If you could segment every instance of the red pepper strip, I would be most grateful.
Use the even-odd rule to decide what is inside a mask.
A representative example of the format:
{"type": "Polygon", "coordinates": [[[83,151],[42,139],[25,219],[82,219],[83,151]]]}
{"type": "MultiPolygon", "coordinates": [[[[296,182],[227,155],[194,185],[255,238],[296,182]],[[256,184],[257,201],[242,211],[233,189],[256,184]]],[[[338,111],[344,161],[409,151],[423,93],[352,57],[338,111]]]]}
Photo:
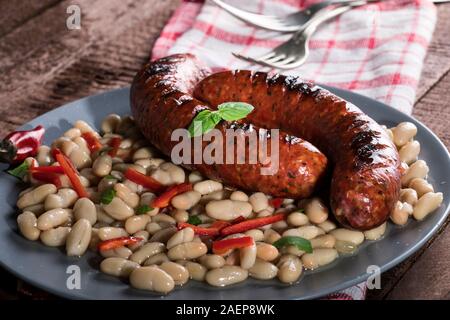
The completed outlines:
{"type": "Polygon", "coordinates": [[[217,241],[214,241],[212,245],[212,249],[213,253],[218,254],[223,254],[232,249],[238,249],[250,246],[254,244],[254,241],[252,237],[248,236],[243,236],[245,237],[233,238],[225,239],[217,241]]]}
{"type": "Polygon", "coordinates": [[[45,128],[38,124],[34,129],[25,131],[16,131],[9,134],[0,142],[0,162],[4,162],[12,164],[16,163],[21,162],[26,158],[30,156],[36,156],[38,148],[41,144],[42,139],[45,132],[45,128]]]}
{"type": "Polygon", "coordinates": [[[86,142],[88,147],[91,152],[95,152],[102,148],[102,145],[96,136],[93,132],[86,132],[81,135],[84,139],[86,142]]]}
{"type": "Polygon", "coordinates": [[[276,215],[266,217],[258,218],[247,220],[243,222],[226,227],[221,230],[221,235],[227,235],[244,232],[253,229],[261,227],[270,224],[283,220],[285,216],[284,212],[276,215]]]}
{"type": "Polygon", "coordinates": [[[148,189],[149,189],[153,192],[161,192],[164,188],[164,186],[159,182],[155,179],[149,176],[147,176],[131,168],[129,168],[125,171],[124,175],[127,179],[135,183],[143,186],[148,189]]]}
{"type": "Polygon", "coordinates": [[[102,251],[113,249],[124,246],[129,245],[135,244],[143,240],[143,238],[130,236],[125,236],[127,237],[123,237],[115,238],[103,241],[98,244],[98,248],[101,252],[102,251]]]}
{"type": "Polygon", "coordinates": [[[114,157],[117,155],[120,145],[122,141],[123,140],[119,137],[114,137],[109,141],[108,145],[113,148],[107,153],[112,157],[114,157]]]}
{"type": "Polygon", "coordinates": [[[54,184],[57,188],[61,188],[62,184],[60,178],[60,174],[51,172],[41,172],[31,171],[31,174],[32,178],[38,181],[43,182],[54,184]]]}
{"type": "Polygon", "coordinates": [[[84,197],[88,198],[89,196],[83,185],[81,183],[78,174],[78,172],[71,162],[59,149],[55,148],[54,151],[55,158],[56,160],[60,165],[71,182],[72,186],[77,193],[80,198],[84,197]]]}
{"type": "Polygon", "coordinates": [[[168,206],[169,205],[172,198],[179,194],[192,190],[192,184],[188,183],[181,183],[183,184],[176,185],[169,188],[162,194],[153,200],[152,205],[153,208],[163,208],[168,206]]]}
{"type": "Polygon", "coordinates": [[[242,216],[240,216],[231,221],[231,224],[236,224],[238,223],[246,220],[247,219],[242,216]]]}
{"type": "Polygon", "coordinates": [[[220,231],[220,229],[213,227],[212,226],[207,228],[203,227],[199,227],[188,223],[183,222],[179,222],[177,226],[178,230],[180,230],[186,228],[192,228],[195,234],[203,236],[214,236],[219,235],[220,231]]]}
{"type": "Polygon", "coordinates": [[[272,198],[274,199],[270,199],[269,202],[270,206],[271,206],[276,209],[280,208],[283,203],[284,199],[282,198],[272,198]]]}
{"type": "Polygon", "coordinates": [[[52,173],[63,174],[65,173],[62,167],[60,166],[33,166],[30,168],[30,172],[35,173],[35,172],[44,173],[52,173]]]}
{"type": "Polygon", "coordinates": [[[212,223],[211,227],[214,228],[216,228],[220,230],[226,227],[231,225],[233,222],[230,223],[225,221],[217,220],[216,221],[212,223]]]}

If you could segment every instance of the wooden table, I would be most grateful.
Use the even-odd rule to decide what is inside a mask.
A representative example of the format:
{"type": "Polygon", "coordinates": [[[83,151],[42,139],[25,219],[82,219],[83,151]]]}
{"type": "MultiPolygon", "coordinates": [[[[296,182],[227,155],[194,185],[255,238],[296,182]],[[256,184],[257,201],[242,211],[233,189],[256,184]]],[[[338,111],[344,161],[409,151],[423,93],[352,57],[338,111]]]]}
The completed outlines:
{"type": "MultiPolygon", "coordinates": [[[[73,100],[96,93],[129,85],[135,73],[148,58],[150,50],[161,29],[180,0],[79,0],[75,2],[66,0],[24,0],[18,1],[0,0],[0,103],[0,136],[4,135],[18,126],[51,109],[73,100]],[[82,13],[80,30],[70,30],[66,29],[67,7],[75,3],[79,5],[82,13]]],[[[369,291],[368,299],[450,299],[450,229],[447,222],[437,234],[416,254],[382,276],[382,289],[369,291]]],[[[438,6],[439,18],[420,82],[413,115],[421,120],[443,140],[446,146],[450,146],[450,95],[450,3],[438,6]]],[[[1,269],[0,298],[16,298],[16,279],[1,269]]]]}

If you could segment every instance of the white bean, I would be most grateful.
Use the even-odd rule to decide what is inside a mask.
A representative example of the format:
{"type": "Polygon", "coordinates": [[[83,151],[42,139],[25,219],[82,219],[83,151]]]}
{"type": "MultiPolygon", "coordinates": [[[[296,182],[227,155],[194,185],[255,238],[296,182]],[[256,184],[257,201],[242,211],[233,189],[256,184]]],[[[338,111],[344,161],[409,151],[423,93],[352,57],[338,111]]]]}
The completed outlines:
{"type": "Polygon", "coordinates": [[[140,199],[138,195],[130,190],[126,185],[121,183],[118,183],[114,185],[114,189],[116,192],[116,196],[123,200],[125,204],[132,208],[136,208],[139,204],[140,199]]]}
{"type": "Polygon", "coordinates": [[[249,272],[250,277],[263,280],[267,280],[272,279],[276,277],[278,272],[278,268],[276,266],[269,262],[259,259],[257,259],[252,267],[248,270],[249,272]]]}
{"type": "Polygon", "coordinates": [[[31,240],[33,241],[38,239],[40,235],[40,231],[37,227],[37,219],[34,213],[29,211],[25,211],[17,217],[17,221],[19,229],[21,233],[26,239],[31,240]]]}
{"type": "Polygon", "coordinates": [[[202,181],[203,179],[202,175],[197,171],[194,171],[189,174],[188,179],[189,182],[194,184],[195,183],[202,181]]]}
{"type": "Polygon", "coordinates": [[[259,241],[263,241],[264,239],[264,234],[261,230],[257,229],[252,229],[245,232],[245,235],[250,236],[254,239],[255,242],[259,241]]]}
{"type": "Polygon", "coordinates": [[[42,166],[49,166],[52,162],[51,151],[50,147],[43,145],[42,145],[38,148],[38,152],[36,156],[36,160],[37,160],[39,165],[42,166]]]}
{"type": "Polygon", "coordinates": [[[241,282],[248,278],[248,271],[239,267],[235,266],[224,266],[224,267],[211,270],[207,272],[205,279],[208,284],[218,287],[222,287],[241,282]]]}
{"type": "Polygon", "coordinates": [[[427,166],[426,162],[422,160],[418,160],[411,165],[407,171],[406,174],[401,177],[402,186],[406,186],[415,178],[426,178],[427,175],[429,171],[429,167],[427,166]]]}
{"type": "Polygon", "coordinates": [[[260,242],[256,244],[257,250],[257,258],[258,258],[265,261],[272,261],[276,259],[278,257],[279,253],[278,249],[272,245],[267,243],[261,242],[260,242]]]}
{"type": "Polygon", "coordinates": [[[262,192],[258,192],[253,194],[249,197],[249,201],[252,207],[254,212],[259,212],[266,209],[269,205],[267,196],[263,193],[262,192]]]}
{"type": "Polygon", "coordinates": [[[122,246],[123,247],[119,247],[112,249],[104,250],[100,250],[100,254],[104,257],[106,258],[113,257],[117,257],[127,259],[131,256],[133,252],[129,248],[122,246]]]}
{"type": "Polygon", "coordinates": [[[103,260],[100,265],[100,269],[103,273],[118,277],[129,277],[132,272],[136,269],[140,267],[139,264],[136,263],[123,258],[117,257],[110,257],[103,260]]]}
{"type": "Polygon", "coordinates": [[[304,268],[300,259],[294,255],[289,255],[289,254],[281,257],[277,265],[278,269],[278,275],[277,273],[278,278],[281,282],[290,284],[296,282],[300,277],[304,268]]]}
{"type": "Polygon", "coordinates": [[[220,220],[228,221],[233,220],[240,216],[247,217],[251,214],[252,210],[252,206],[248,202],[228,200],[215,200],[217,201],[212,201],[207,204],[205,208],[207,215],[213,218],[220,220]]]}
{"type": "Polygon", "coordinates": [[[130,260],[135,262],[139,264],[141,264],[147,259],[152,256],[160,253],[164,251],[165,247],[163,243],[157,242],[150,242],[145,244],[139,249],[130,256],[130,260]]]}
{"type": "Polygon", "coordinates": [[[416,161],[420,152],[420,143],[417,141],[410,141],[400,148],[399,152],[400,160],[403,162],[407,163],[408,165],[416,161]]]}
{"type": "Polygon", "coordinates": [[[57,189],[55,185],[51,184],[45,184],[40,186],[39,186],[32,190],[20,196],[17,202],[17,207],[20,209],[34,205],[38,204],[43,203],[45,199],[48,195],[53,194],[57,192],[57,189]]]}
{"type": "Polygon", "coordinates": [[[57,247],[65,245],[67,238],[68,234],[70,233],[71,229],[70,227],[58,227],[58,228],[46,230],[46,231],[41,232],[40,237],[41,242],[45,244],[47,246],[53,247],[57,247]]]}
{"type": "Polygon", "coordinates": [[[277,232],[271,229],[268,229],[264,231],[264,242],[271,244],[273,244],[273,243],[281,238],[281,235],[277,232]]]}
{"type": "Polygon", "coordinates": [[[75,191],[75,190],[68,188],[63,188],[58,190],[59,191],[55,194],[51,194],[46,197],[44,204],[45,209],[48,210],[59,208],[67,208],[72,207],[77,200],[78,199],[78,195],[75,191]]]}
{"type": "Polygon", "coordinates": [[[405,225],[408,220],[409,216],[413,213],[413,208],[409,203],[397,201],[392,212],[391,213],[390,217],[393,222],[398,225],[405,225]]]}
{"type": "Polygon", "coordinates": [[[188,191],[178,195],[172,198],[171,202],[172,206],[178,209],[183,210],[188,210],[198,203],[201,197],[201,195],[198,191],[192,190],[193,191],[188,191]]]}
{"type": "Polygon", "coordinates": [[[129,217],[125,222],[125,229],[129,234],[133,234],[139,231],[144,230],[146,226],[150,221],[151,217],[145,214],[140,214],[142,215],[137,215],[129,217]]]}
{"type": "Polygon", "coordinates": [[[194,242],[183,243],[176,246],[170,249],[167,254],[171,260],[182,260],[187,259],[187,260],[199,258],[201,256],[207,253],[207,248],[205,244],[201,242],[196,242],[192,241],[194,242]]]}
{"type": "Polygon", "coordinates": [[[185,266],[189,273],[190,278],[197,281],[204,281],[206,274],[208,270],[202,265],[198,263],[190,261],[187,261],[185,265],[185,266]]]}
{"type": "Polygon", "coordinates": [[[66,245],[66,251],[68,256],[80,256],[84,254],[88,247],[91,239],[91,235],[92,229],[91,225],[89,221],[85,219],[79,219],[73,226],[67,238],[66,245]]]}
{"type": "Polygon", "coordinates": [[[160,165],[159,168],[165,171],[169,174],[170,178],[171,184],[180,184],[185,182],[185,173],[183,169],[169,162],[165,162],[160,165]]]}
{"type": "Polygon", "coordinates": [[[395,143],[397,147],[401,147],[404,145],[414,137],[417,133],[417,128],[413,123],[409,122],[402,122],[395,127],[391,129],[393,133],[394,137],[394,143],[395,143]]]}
{"type": "Polygon", "coordinates": [[[230,200],[241,201],[249,202],[249,197],[244,192],[240,191],[233,191],[230,196],[230,200]]]}
{"type": "Polygon", "coordinates": [[[133,270],[130,275],[130,284],[134,287],[138,289],[153,291],[166,294],[173,290],[175,286],[175,283],[171,276],[168,273],[156,266],[146,266],[144,267],[140,267],[133,270]]]}
{"type": "Polygon", "coordinates": [[[121,237],[128,236],[128,234],[125,229],[117,227],[103,227],[98,229],[98,237],[103,241],[121,237]]]}
{"type": "MultiPolygon", "coordinates": [[[[142,193],[139,204],[141,206],[146,205],[152,208],[151,203],[152,205],[152,201],[156,198],[156,195],[150,192],[142,193]]],[[[154,216],[158,214],[159,212],[159,208],[153,208],[153,209],[147,212],[146,214],[150,216],[154,216]]]]}
{"type": "Polygon", "coordinates": [[[425,180],[420,178],[413,178],[409,184],[409,188],[410,188],[414,189],[417,193],[417,195],[419,198],[425,194],[429,192],[434,192],[434,189],[432,185],[425,180]]]}
{"type": "Polygon", "coordinates": [[[327,208],[319,198],[314,198],[306,204],[305,209],[306,214],[308,218],[312,223],[317,224],[323,223],[323,222],[327,220],[328,216],[328,210],[327,208]]]}
{"type": "Polygon", "coordinates": [[[222,267],[225,265],[225,260],[222,256],[214,254],[206,254],[197,259],[200,263],[208,269],[214,269],[222,267]]]}
{"type": "Polygon", "coordinates": [[[332,235],[339,241],[344,241],[352,243],[357,246],[361,244],[364,240],[364,233],[359,231],[351,230],[342,228],[338,228],[338,229],[333,230],[329,233],[332,235]]]}
{"type": "Polygon", "coordinates": [[[401,189],[400,192],[400,201],[402,202],[406,202],[413,206],[417,203],[418,199],[418,196],[417,191],[411,188],[407,188],[405,189],[401,189]]]}
{"type": "Polygon", "coordinates": [[[416,220],[422,220],[430,213],[437,209],[441,204],[443,200],[443,194],[440,192],[436,193],[432,192],[429,192],[420,197],[418,201],[414,207],[413,215],[416,220]]]}
{"type": "Polygon", "coordinates": [[[302,256],[302,262],[306,269],[315,269],[321,266],[327,265],[328,264],[332,262],[338,257],[338,253],[337,250],[333,249],[316,249],[311,253],[307,253],[302,256]]]}
{"type": "Polygon", "coordinates": [[[149,257],[149,258],[144,261],[143,265],[147,266],[150,265],[159,265],[162,263],[170,260],[165,253],[159,253],[149,257]]]}
{"type": "Polygon", "coordinates": [[[110,203],[106,205],[103,206],[103,209],[108,215],[117,220],[125,220],[130,217],[134,215],[134,210],[125,203],[122,199],[118,197],[114,197],[110,203]]]}
{"type": "Polygon", "coordinates": [[[194,232],[192,228],[185,228],[181,230],[180,230],[173,235],[167,242],[167,248],[168,250],[180,244],[188,242],[192,242],[194,238],[194,232]]]}
{"type": "Polygon", "coordinates": [[[104,118],[103,122],[102,120],[101,129],[104,134],[105,133],[111,133],[115,132],[118,127],[119,126],[121,121],[121,117],[119,115],[115,114],[111,114],[104,118]]]}
{"type": "Polygon", "coordinates": [[[171,276],[175,283],[175,285],[182,285],[186,283],[189,279],[189,273],[187,269],[183,266],[174,262],[169,261],[167,262],[163,262],[159,267],[166,272],[171,276]]]}
{"type": "Polygon", "coordinates": [[[240,264],[241,268],[246,269],[250,269],[254,264],[256,260],[257,254],[257,250],[256,245],[253,241],[253,245],[245,247],[240,249],[240,264]]]}
{"type": "Polygon", "coordinates": [[[76,220],[85,219],[89,221],[91,225],[95,224],[97,220],[97,211],[95,205],[90,199],[86,198],[81,198],[76,201],[76,202],[73,208],[73,212],[75,219],[76,220]]]}
{"type": "Polygon", "coordinates": [[[109,225],[110,224],[114,222],[114,219],[106,213],[100,205],[96,205],[97,218],[98,222],[96,223],[101,223],[109,225]]]}
{"type": "Polygon", "coordinates": [[[27,211],[31,211],[33,213],[37,216],[39,216],[46,211],[44,206],[45,205],[41,203],[41,204],[34,205],[27,207],[23,208],[23,212],[27,211]]]}
{"type": "Polygon", "coordinates": [[[49,229],[54,228],[63,224],[69,219],[69,211],[66,209],[57,208],[59,209],[54,209],[47,211],[40,216],[37,220],[37,227],[42,231],[48,230],[49,229]]]}
{"type": "Polygon", "coordinates": [[[155,151],[148,147],[143,147],[141,148],[136,150],[133,155],[133,162],[137,161],[138,160],[152,158],[155,156],[155,151]]]}
{"type": "Polygon", "coordinates": [[[204,181],[198,182],[194,185],[193,189],[198,192],[202,195],[210,194],[210,193],[218,191],[223,189],[223,187],[222,183],[212,180],[206,180],[204,181]]]}
{"type": "Polygon", "coordinates": [[[142,230],[133,234],[134,237],[137,237],[143,239],[143,241],[140,241],[134,244],[129,246],[129,247],[133,252],[140,248],[143,245],[148,241],[150,234],[146,230],[142,230]]]}
{"type": "Polygon", "coordinates": [[[324,233],[323,230],[315,226],[310,225],[312,226],[304,226],[292,229],[289,229],[284,232],[283,231],[283,236],[295,236],[310,240],[318,236],[319,235],[324,233]]]}
{"type": "Polygon", "coordinates": [[[189,218],[189,214],[186,210],[182,210],[176,209],[171,212],[171,216],[178,222],[187,222],[189,218]]]}
{"type": "Polygon", "coordinates": [[[370,240],[377,240],[381,238],[384,234],[386,230],[387,223],[386,222],[377,227],[366,231],[364,231],[365,239],[370,240]]]}
{"type": "Polygon", "coordinates": [[[326,235],[319,236],[311,240],[311,245],[313,249],[320,248],[334,248],[336,241],[336,240],[333,235],[328,234],[324,234],[326,235]]]}
{"type": "Polygon", "coordinates": [[[100,156],[96,158],[92,166],[92,170],[95,175],[99,177],[103,177],[108,175],[111,171],[112,167],[112,157],[106,154],[100,156]]]}
{"type": "Polygon", "coordinates": [[[288,224],[292,226],[301,226],[305,225],[309,223],[309,221],[308,217],[304,213],[298,212],[293,212],[288,215],[287,220],[288,224]]]}

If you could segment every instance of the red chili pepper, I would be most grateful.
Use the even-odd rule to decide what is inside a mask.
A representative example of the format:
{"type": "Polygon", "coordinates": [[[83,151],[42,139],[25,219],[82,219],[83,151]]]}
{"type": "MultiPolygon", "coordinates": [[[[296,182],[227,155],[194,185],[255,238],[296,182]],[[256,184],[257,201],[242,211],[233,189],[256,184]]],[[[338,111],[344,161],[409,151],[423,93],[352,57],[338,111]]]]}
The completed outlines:
{"type": "Polygon", "coordinates": [[[120,145],[122,141],[123,140],[119,137],[114,137],[109,141],[108,145],[113,148],[107,153],[112,157],[114,157],[117,155],[120,145]]]}
{"type": "Polygon", "coordinates": [[[280,208],[283,203],[284,199],[282,198],[273,198],[269,200],[269,202],[270,206],[271,206],[275,209],[276,209],[280,208]]]}
{"type": "Polygon", "coordinates": [[[271,216],[265,217],[252,219],[248,220],[226,227],[221,230],[221,235],[228,235],[237,233],[241,233],[246,231],[264,226],[270,224],[283,220],[285,217],[285,213],[282,213],[271,216]]]}
{"type": "Polygon", "coordinates": [[[153,192],[161,192],[164,188],[164,186],[159,182],[155,179],[153,177],[147,176],[131,168],[128,168],[125,172],[124,174],[125,178],[135,183],[143,186],[148,189],[149,189],[153,192]]]}
{"type": "Polygon", "coordinates": [[[240,216],[231,221],[231,224],[235,224],[246,220],[247,219],[242,216],[240,216]]]}
{"type": "Polygon", "coordinates": [[[45,130],[41,125],[37,125],[34,129],[26,131],[16,131],[9,134],[0,142],[0,162],[3,162],[12,164],[17,163],[22,161],[27,157],[36,155],[38,149],[41,144],[42,140],[45,130]]]}
{"type": "Polygon", "coordinates": [[[39,172],[40,173],[52,173],[63,174],[65,173],[62,167],[60,166],[33,166],[30,168],[30,172],[35,173],[39,172]]]}
{"type": "Polygon", "coordinates": [[[84,197],[88,198],[89,196],[83,185],[81,184],[77,169],[73,165],[71,162],[59,149],[55,148],[53,151],[54,156],[56,160],[60,165],[71,182],[72,186],[77,193],[80,198],[84,197]]]}
{"type": "Polygon", "coordinates": [[[183,184],[176,185],[171,187],[166,191],[162,194],[153,200],[152,205],[153,208],[163,208],[168,206],[169,205],[172,198],[179,194],[192,190],[192,184],[188,183],[181,183],[183,184]]]}
{"type": "Polygon", "coordinates": [[[245,237],[233,238],[225,239],[217,241],[214,241],[212,245],[212,249],[213,253],[218,254],[223,254],[232,249],[238,249],[250,246],[254,244],[254,241],[252,237],[248,236],[243,236],[245,237]]]}
{"type": "Polygon", "coordinates": [[[86,142],[88,147],[91,152],[95,152],[102,148],[102,145],[95,134],[92,132],[86,132],[81,135],[84,139],[86,142]]]}
{"type": "Polygon", "coordinates": [[[137,243],[143,240],[143,238],[130,236],[125,236],[127,237],[123,237],[115,238],[103,241],[98,244],[98,249],[101,251],[109,250],[128,245],[132,245],[137,243]]]}
{"type": "Polygon", "coordinates": [[[32,178],[38,181],[48,183],[54,184],[57,188],[61,188],[62,184],[60,178],[60,174],[51,172],[39,172],[31,171],[31,174],[32,178]]]}

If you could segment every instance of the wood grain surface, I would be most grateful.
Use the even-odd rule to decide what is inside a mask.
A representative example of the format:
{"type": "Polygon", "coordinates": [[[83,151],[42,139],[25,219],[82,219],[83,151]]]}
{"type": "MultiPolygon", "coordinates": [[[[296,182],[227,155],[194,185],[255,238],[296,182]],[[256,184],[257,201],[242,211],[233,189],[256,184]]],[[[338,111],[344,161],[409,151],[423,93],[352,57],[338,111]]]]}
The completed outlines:
{"type": "MultiPolygon", "coordinates": [[[[148,58],[152,46],[163,26],[180,0],[81,0],[77,1],[61,0],[24,0],[18,1],[0,0],[0,113],[0,136],[43,113],[69,101],[100,92],[129,85],[135,73],[148,58]],[[80,31],[66,29],[67,7],[72,4],[80,5],[82,15],[80,31]]],[[[382,289],[368,291],[368,299],[450,299],[450,232],[446,225],[414,256],[382,275],[382,289]]],[[[421,77],[413,115],[434,131],[449,148],[450,144],[450,94],[450,4],[438,5],[438,22],[421,77]]],[[[0,286],[0,298],[17,298],[15,279],[0,269],[0,277],[5,280],[0,286]]]]}

